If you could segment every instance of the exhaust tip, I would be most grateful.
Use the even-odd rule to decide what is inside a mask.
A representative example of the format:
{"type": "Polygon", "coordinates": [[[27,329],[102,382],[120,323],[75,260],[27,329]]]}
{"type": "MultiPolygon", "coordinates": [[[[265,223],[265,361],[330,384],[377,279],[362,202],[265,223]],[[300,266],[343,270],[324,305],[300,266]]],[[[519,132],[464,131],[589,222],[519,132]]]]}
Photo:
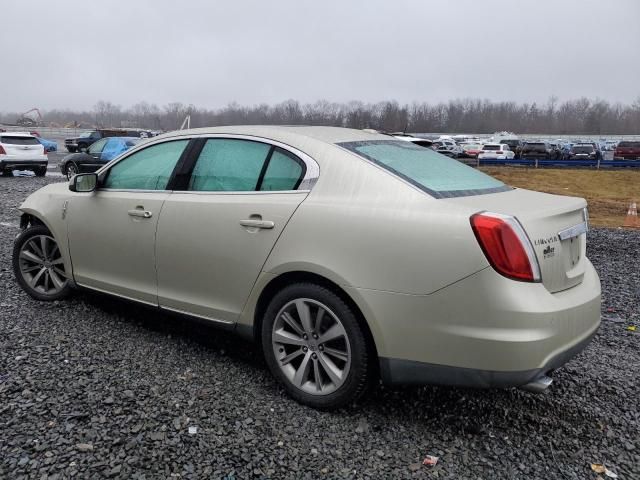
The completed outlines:
{"type": "Polygon", "coordinates": [[[553,383],[553,379],[546,375],[537,378],[533,381],[520,387],[522,389],[534,393],[542,393],[553,383]]]}

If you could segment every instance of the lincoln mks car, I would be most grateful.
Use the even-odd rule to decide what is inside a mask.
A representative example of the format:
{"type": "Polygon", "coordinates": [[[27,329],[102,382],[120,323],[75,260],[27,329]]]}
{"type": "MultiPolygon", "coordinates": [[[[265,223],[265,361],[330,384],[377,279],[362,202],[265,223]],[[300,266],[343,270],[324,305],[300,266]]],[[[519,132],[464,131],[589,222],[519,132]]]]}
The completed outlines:
{"type": "Polygon", "coordinates": [[[60,300],[78,288],[91,289],[149,305],[151,314],[155,308],[204,319],[257,341],[272,374],[295,400],[319,408],[336,408],[353,401],[378,379],[389,384],[437,384],[480,387],[520,387],[539,392],[551,384],[551,373],[583,349],[594,335],[600,323],[600,281],[585,253],[588,218],[585,200],[512,188],[479,171],[421,146],[372,132],[328,127],[211,127],[175,132],[142,142],[93,173],[76,174],[68,183],[50,184],[28,197],[21,207],[21,232],[14,243],[13,264],[17,280],[28,294],[41,301],[60,300]]]}

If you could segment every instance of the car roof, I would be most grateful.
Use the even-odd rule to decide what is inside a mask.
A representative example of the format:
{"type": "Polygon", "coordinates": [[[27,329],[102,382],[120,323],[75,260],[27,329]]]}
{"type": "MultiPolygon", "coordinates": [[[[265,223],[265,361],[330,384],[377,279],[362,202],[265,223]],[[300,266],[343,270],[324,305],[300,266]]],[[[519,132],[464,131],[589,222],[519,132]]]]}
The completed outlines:
{"type": "Polygon", "coordinates": [[[157,139],[176,137],[190,135],[223,134],[235,134],[262,137],[286,143],[297,140],[302,142],[306,139],[311,139],[330,144],[352,141],[383,140],[394,140],[388,135],[355,129],[321,126],[275,126],[257,125],[255,126],[233,126],[211,127],[174,131],[155,137],[157,139]]]}
{"type": "Polygon", "coordinates": [[[12,132],[8,131],[6,132],[0,132],[1,135],[4,136],[15,136],[28,137],[32,137],[36,138],[35,136],[27,132],[12,132]]]}

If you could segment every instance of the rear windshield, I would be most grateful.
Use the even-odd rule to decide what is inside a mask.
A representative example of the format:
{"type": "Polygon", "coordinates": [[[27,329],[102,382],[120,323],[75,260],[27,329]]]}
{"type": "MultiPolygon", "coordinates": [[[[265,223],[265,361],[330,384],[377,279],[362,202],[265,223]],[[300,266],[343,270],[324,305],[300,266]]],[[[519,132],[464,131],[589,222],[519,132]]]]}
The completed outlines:
{"type": "Polygon", "coordinates": [[[501,140],[500,142],[501,144],[505,144],[511,146],[516,146],[520,143],[519,142],[518,140],[501,140]]]}
{"type": "Polygon", "coordinates": [[[630,141],[621,141],[618,145],[618,147],[629,148],[640,148],[640,142],[630,141]]]}
{"type": "Polygon", "coordinates": [[[572,147],[572,151],[575,153],[591,153],[594,151],[594,147],[589,145],[590,146],[576,146],[572,147]]]}
{"type": "Polygon", "coordinates": [[[436,198],[446,198],[476,195],[506,191],[511,189],[501,182],[458,161],[424,148],[412,144],[408,142],[397,141],[375,140],[377,141],[344,142],[339,145],[376,164],[407,181],[436,198]]]}
{"type": "Polygon", "coordinates": [[[15,136],[1,136],[0,143],[16,145],[40,145],[37,139],[33,137],[15,136]]]}
{"type": "Polygon", "coordinates": [[[501,150],[502,147],[498,145],[484,145],[483,150],[487,151],[490,150],[494,150],[496,151],[501,150]]]}

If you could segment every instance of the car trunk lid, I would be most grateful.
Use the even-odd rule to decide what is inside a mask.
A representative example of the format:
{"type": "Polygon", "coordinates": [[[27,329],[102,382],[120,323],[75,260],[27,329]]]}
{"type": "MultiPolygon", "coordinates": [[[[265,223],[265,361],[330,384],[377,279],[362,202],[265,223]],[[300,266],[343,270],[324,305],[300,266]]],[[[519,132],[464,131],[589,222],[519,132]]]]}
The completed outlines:
{"type": "Polygon", "coordinates": [[[540,268],[543,285],[552,293],[568,289],[582,283],[586,265],[586,227],[588,222],[586,218],[586,201],[581,198],[554,195],[518,189],[505,192],[440,200],[463,206],[471,207],[474,213],[486,211],[514,216],[520,222],[532,243],[540,268]]]}

